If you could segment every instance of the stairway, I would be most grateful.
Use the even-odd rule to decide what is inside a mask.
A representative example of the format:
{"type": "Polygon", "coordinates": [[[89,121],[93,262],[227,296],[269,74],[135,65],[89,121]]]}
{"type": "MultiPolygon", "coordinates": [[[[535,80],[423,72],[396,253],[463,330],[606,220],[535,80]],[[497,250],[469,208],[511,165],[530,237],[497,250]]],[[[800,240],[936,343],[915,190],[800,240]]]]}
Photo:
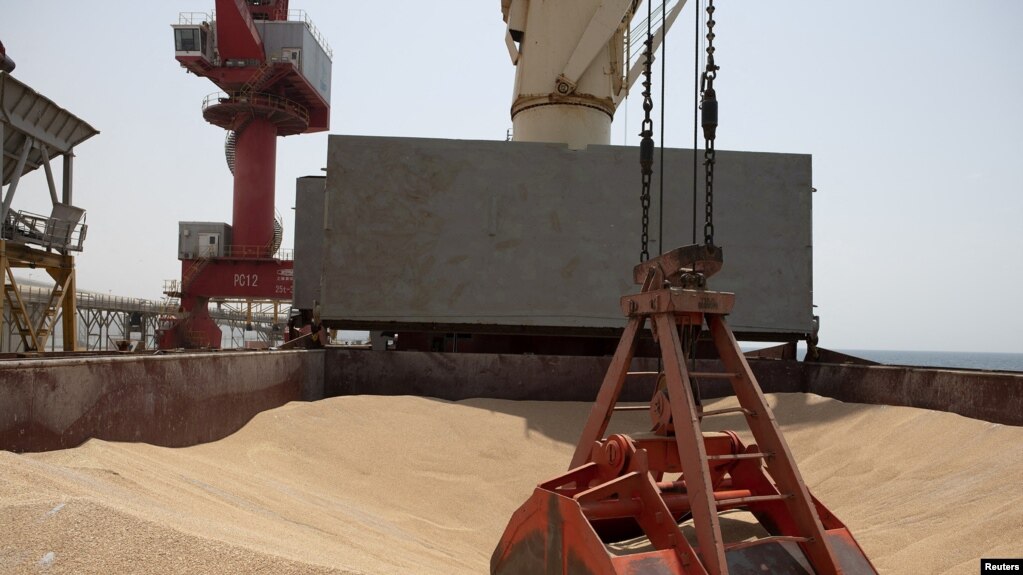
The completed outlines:
{"type": "Polygon", "coordinates": [[[225,139],[225,157],[227,165],[232,175],[234,174],[237,149],[237,142],[238,138],[251,121],[251,117],[243,122],[234,130],[228,130],[225,139]]]}
{"type": "Polygon", "coordinates": [[[235,161],[236,157],[236,151],[238,132],[237,130],[228,130],[225,139],[225,157],[227,165],[232,175],[234,174],[235,161]]]}
{"type": "Polygon", "coordinates": [[[210,256],[205,254],[194,260],[192,264],[182,275],[181,288],[181,293],[186,293],[191,284],[199,274],[208,264],[210,260],[210,256]]]}
{"type": "Polygon", "coordinates": [[[243,98],[257,92],[274,73],[274,65],[268,61],[264,61],[249,79],[237,93],[237,97],[243,98]]]}
{"type": "Polygon", "coordinates": [[[268,256],[273,257],[278,251],[282,243],[284,230],[282,218],[279,212],[275,211],[275,216],[273,224],[273,234],[268,249],[268,256]]]}

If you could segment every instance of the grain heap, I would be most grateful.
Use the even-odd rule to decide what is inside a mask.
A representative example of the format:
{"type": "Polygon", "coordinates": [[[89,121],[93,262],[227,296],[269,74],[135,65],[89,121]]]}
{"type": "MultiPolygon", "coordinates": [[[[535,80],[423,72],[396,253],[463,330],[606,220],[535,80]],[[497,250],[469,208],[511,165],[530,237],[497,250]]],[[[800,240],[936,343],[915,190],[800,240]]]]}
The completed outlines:
{"type": "MultiPolygon", "coordinates": [[[[92,440],[77,449],[30,455],[0,454],[0,573],[222,572],[479,574],[488,571],[489,555],[514,509],[526,499],[536,482],[564,470],[591,404],[473,400],[454,403],[424,398],[350,396],[309,403],[293,403],[257,416],[239,432],[219,442],[178,449],[92,440]]],[[[1023,556],[1023,493],[1017,481],[1023,474],[1023,428],[1006,427],[944,413],[907,408],[847,404],[811,395],[793,394],[770,397],[809,487],[849,526],[878,568],[885,573],[976,573],[980,556],[1023,556]]],[[[638,430],[646,424],[645,414],[633,413],[614,419],[613,431],[638,430]]],[[[737,421],[721,418],[721,428],[743,428],[737,421]]]]}

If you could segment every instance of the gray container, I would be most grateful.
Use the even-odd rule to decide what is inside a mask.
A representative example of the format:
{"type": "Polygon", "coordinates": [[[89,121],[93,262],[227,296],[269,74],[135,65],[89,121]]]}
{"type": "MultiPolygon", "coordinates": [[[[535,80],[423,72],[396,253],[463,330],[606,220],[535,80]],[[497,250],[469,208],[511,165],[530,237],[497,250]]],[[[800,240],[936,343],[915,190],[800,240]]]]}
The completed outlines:
{"type": "Polygon", "coordinates": [[[222,222],[179,222],[179,249],[178,260],[190,260],[205,257],[224,257],[231,242],[231,226],[222,222]]]}
{"type": "MultiPolygon", "coordinates": [[[[641,226],[638,148],[599,145],[576,151],[559,144],[340,136],[330,138],[324,203],[299,201],[296,221],[306,222],[295,234],[323,234],[322,263],[309,264],[296,252],[296,270],[320,270],[322,319],[331,326],[352,329],[438,329],[473,332],[606,334],[624,325],[618,297],[639,290],[632,282],[632,269],[639,259],[641,226]],[[322,230],[315,227],[316,214],[302,214],[311,205],[326,214],[322,230]]],[[[710,288],[737,293],[737,304],[730,319],[733,329],[748,339],[804,339],[812,330],[811,158],[807,155],[719,151],[715,187],[716,243],[724,248],[725,262],[722,272],[712,279],[710,288]]],[[[650,254],[692,243],[692,150],[665,150],[665,187],[664,246],[658,245],[658,165],[654,172],[650,254]]],[[[697,235],[703,240],[703,165],[699,165],[697,235]]]]}
{"type": "Polygon", "coordinates": [[[329,55],[313,34],[308,24],[302,21],[256,21],[255,25],[262,39],[266,58],[272,62],[293,62],[309,83],[323,98],[329,104],[330,100],[332,60],[329,55]]]}

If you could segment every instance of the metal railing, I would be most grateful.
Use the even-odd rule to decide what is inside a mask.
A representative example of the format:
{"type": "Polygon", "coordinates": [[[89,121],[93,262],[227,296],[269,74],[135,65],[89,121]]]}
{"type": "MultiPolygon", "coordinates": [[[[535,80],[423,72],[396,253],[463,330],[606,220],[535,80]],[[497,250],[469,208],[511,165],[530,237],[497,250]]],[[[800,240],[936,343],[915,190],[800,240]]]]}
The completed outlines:
{"type": "Polygon", "coordinates": [[[77,292],[77,308],[88,309],[100,309],[129,312],[134,312],[132,311],[162,314],[175,312],[178,308],[170,303],[137,298],[89,292],[77,292]]]}
{"type": "Polygon", "coordinates": [[[311,34],[327,55],[333,60],[333,53],[331,48],[325,38],[309,17],[305,10],[299,9],[289,9],[288,16],[288,21],[299,21],[304,23],[311,34]]]}
{"type": "MultiPolygon", "coordinates": [[[[162,290],[164,294],[173,294],[181,292],[181,285],[179,280],[175,279],[169,279],[163,281],[163,290],[162,290]]],[[[175,307],[176,305],[176,296],[175,299],[175,307]]]]}
{"type": "MultiPolygon", "coordinates": [[[[95,337],[103,338],[102,332],[112,325],[120,325],[124,339],[128,339],[128,319],[125,315],[122,325],[103,314],[104,319],[89,321],[90,313],[110,314],[141,314],[141,321],[155,329],[171,329],[182,319],[177,298],[167,298],[161,301],[78,290],[76,296],[80,330],[85,329],[87,341],[95,337]]],[[[290,305],[279,301],[273,309],[273,302],[234,300],[210,300],[209,315],[222,327],[237,329],[251,324],[264,333],[278,333],[290,314],[290,305]]],[[[18,291],[30,317],[38,318],[45,312],[43,308],[51,303],[54,289],[29,285],[19,282],[18,291]]],[[[63,333],[60,321],[54,321],[53,330],[47,333],[45,347],[52,349],[59,345],[63,333]]],[[[0,328],[14,335],[14,316],[0,318],[0,328]]],[[[178,280],[167,280],[164,288],[175,288],[178,280]]],[[[87,349],[92,349],[91,344],[86,343],[87,349]]]]}
{"type": "MultiPolygon", "coordinates": [[[[76,306],[81,309],[99,309],[126,312],[173,313],[178,309],[175,305],[151,300],[85,291],[77,291],[76,296],[76,306]]],[[[19,290],[23,300],[27,303],[48,304],[53,292],[52,288],[42,288],[24,285],[20,285],[19,290]]]]}
{"type": "Polygon", "coordinates": [[[271,248],[267,246],[245,245],[231,245],[224,247],[223,256],[216,256],[218,257],[242,259],[252,259],[274,257],[279,260],[290,261],[294,259],[294,249],[278,249],[275,255],[270,253],[271,248]]]}
{"type": "Polygon", "coordinates": [[[7,219],[3,224],[1,237],[21,243],[33,244],[48,248],[53,248],[69,251],[82,251],[82,245],[86,236],[87,228],[86,224],[25,212],[10,210],[7,219]]]}
{"type": "Polygon", "coordinates": [[[214,13],[200,12],[180,12],[178,24],[181,25],[199,25],[204,23],[209,24],[213,22],[214,18],[214,13]]]}
{"type": "MultiPolygon", "coordinates": [[[[322,32],[317,28],[305,10],[299,9],[289,9],[286,21],[301,22],[305,24],[310,33],[327,55],[333,60],[333,51],[322,32]]],[[[216,18],[216,14],[214,10],[213,12],[183,12],[179,13],[178,25],[198,25],[203,23],[212,24],[216,18]]]]}

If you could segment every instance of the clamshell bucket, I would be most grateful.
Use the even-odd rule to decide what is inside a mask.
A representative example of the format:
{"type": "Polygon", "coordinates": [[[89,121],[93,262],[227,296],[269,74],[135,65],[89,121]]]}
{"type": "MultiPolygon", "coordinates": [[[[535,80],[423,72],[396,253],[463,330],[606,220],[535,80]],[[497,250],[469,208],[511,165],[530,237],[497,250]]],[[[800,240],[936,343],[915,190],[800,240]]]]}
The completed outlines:
{"type": "MultiPolygon", "coordinates": [[[[587,489],[589,478],[598,479],[597,464],[590,464],[539,485],[527,502],[515,512],[491,560],[491,573],[495,575],[532,574],[707,574],[698,546],[690,547],[678,525],[661,519],[667,517],[679,522],[691,517],[687,497],[641,473],[629,472],[615,479],[587,489]]],[[[725,570],[717,572],[735,575],[810,575],[816,573],[806,555],[800,537],[773,535],[754,540],[723,545],[725,570]]],[[[848,530],[817,500],[813,499],[834,564],[847,574],[872,574],[876,572],[848,530]]],[[[779,528],[765,496],[755,496],[747,489],[730,488],[715,491],[715,501],[720,510],[753,508],[765,527],[779,528]]],[[[608,440],[621,443],[625,436],[614,436],[608,440]]]]}
{"type": "Polygon", "coordinates": [[[639,265],[633,275],[643,287],[641,293],[622,297],[621,304],[628,321],[570,465],[569,471],[537,486],[531,497],[515,512],[491,559],[492,575],[563,574],[737,575],[741,574],[810,575],[876,575],[876,571],[846,527],[809,492],[763,394],[724,318],[734,304],[734,294],[706,290],[705,278],[720,269],[720,248],[689,245],[639,265]],[[638,334],[648,322],[661,351],[662,367],[649,407],[652,429],[634,434],[604,436],[632,362],[638,334]],[[700,379],[728,379],[739,403],[739,407],[705,411],[692,391],[700,379]],[[704,418],[737,413],[744,417],[755,443],[746,446],[734,431],[706,433],[700,428],[704,418]],[[760,525],[758,535],[729,540],[719,514],[738,510],[750,513],[760,525]],[[695,372],[694,349],[704,328],[717,351],[723,371],[695,372]]]}

